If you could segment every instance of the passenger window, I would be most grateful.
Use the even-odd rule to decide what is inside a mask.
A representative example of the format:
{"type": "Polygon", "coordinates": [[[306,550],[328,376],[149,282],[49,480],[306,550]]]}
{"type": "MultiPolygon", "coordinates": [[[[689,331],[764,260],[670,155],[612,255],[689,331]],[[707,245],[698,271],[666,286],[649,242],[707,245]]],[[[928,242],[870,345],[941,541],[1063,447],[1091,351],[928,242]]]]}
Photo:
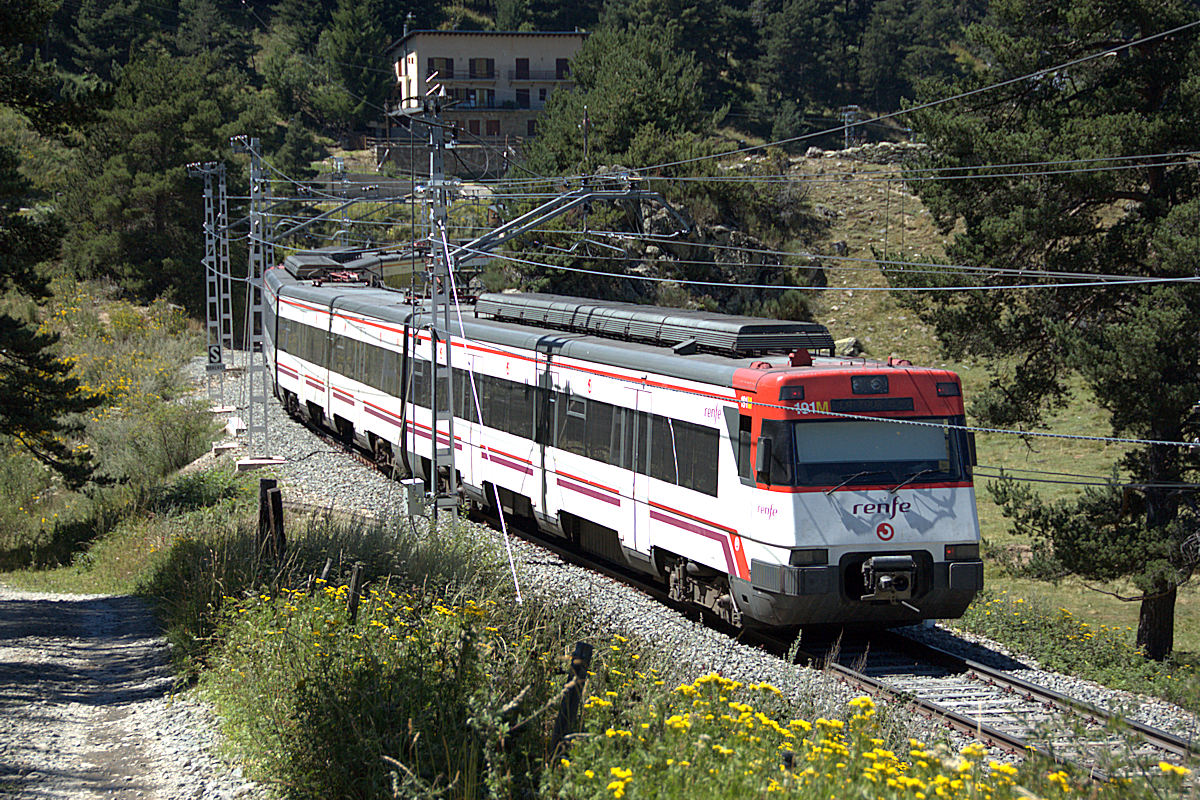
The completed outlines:
{"type": "Polygon", "coordinates": [[[611,449],[614,407],[607,403],[589,401],[589,416],[586,427],[586,447],[588,457],[607,463],[611,463],[612,454],[611,449]]]}

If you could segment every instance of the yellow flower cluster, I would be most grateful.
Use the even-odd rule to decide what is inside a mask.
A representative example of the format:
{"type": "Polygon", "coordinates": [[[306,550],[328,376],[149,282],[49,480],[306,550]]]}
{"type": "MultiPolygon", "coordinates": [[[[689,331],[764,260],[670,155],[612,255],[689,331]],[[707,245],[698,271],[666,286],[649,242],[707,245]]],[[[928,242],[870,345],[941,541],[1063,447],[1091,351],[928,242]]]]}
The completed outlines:
{"type": "MultiPolygon", "coordinates": [[[[771,711],[782,711],[779,689],[764,683],[745,684],[713,672],[680,685],[664,696],[622,710],[621,698],[637,703],[652,675],[609,668],[604,674],[621,679],[615,691],[602,684],[584,704],[586,725],[597,734],[575,743],[570,766],[564,769],[564,797],[576,796],[568,789],[573,785],[590,797],[602,786],[590,782],[599,771],[608,770],[613,778],[606,786],[607,797],[671,797],[689,794],[735,797],[763,794],[805,797],[911,798],[915,800],[1050,800],[1080,793],[1086,785],[1062,770],[1041,771],[987,758],[989,750],[976,742],[956,751],[911,739],[905,756],[885,746],[875,701],[866,695],[849,701],[846,718],[793,719],[784,724],[771,711]]],[[[1159,770],[1169,776],[1185,776],[1186,768],[1163,762],[1159,770]]]]}

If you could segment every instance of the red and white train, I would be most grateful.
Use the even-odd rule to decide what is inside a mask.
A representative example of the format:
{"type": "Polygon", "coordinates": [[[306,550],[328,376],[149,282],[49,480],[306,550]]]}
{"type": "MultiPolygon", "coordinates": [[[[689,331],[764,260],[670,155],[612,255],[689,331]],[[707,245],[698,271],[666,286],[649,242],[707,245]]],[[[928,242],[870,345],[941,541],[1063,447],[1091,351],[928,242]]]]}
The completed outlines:
{"type": "MultiPolygon", "coordinates": [[[[833,341],[823,326],[534,294],[489,294],[462,309],[462,328],[436,346],[439,362],[453,366],[453,447],[461,491],[478,503],[494,500],[581,547],[662,579],[675,597],[711,608],[733,623],[784,626],[866,623],[891,625],[959,616],[984,583],[972,476],[973,441],[965,431],[960,381],[949,371],[833,356],[833,341]]],[[[264,344],[277,395],[292,413],[330,427],[428,480],[433,435],[448,447],[446,420],[435,426],[430,408],[433,351],[428,310],[326,255],[292,256],[265,275],[264,344]]]]}

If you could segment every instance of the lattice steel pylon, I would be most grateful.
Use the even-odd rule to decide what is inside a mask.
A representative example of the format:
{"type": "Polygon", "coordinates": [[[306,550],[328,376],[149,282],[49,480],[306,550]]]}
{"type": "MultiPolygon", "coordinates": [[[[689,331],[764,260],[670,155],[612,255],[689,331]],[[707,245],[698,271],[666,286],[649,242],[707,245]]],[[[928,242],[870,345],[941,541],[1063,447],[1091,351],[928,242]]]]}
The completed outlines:
{"type": "Polygon", "coordinates": [[[247,277],[246,322],[245,339],[248,351],[248,363],[245,375],[246,413],[246,446],[251,460],[270,459],[270,443],[267,411],[269,378],[264,345],[263,316],[263,275],[273,256],[273,245],[268,241],[264,219],[264,207],[270,191],[259,150],[259,141],[257,137],[238,136],[231,139],[234,152],[250,154],[250,203],[247,277]]]}
{"type": "Polygon", "coordinates": [[[204,180],[205,284],[206,288],[207,378],[208,395],[213,411],[226,412],[233,409],[225,404],[225,353],[233,348],[232,315],[226,180],[226,168],[223,162],[191,163],[188,168],[190,176],[201,176],[204,180]],[[218,180],[217,190],[214,194],[214,175],[218,180]]]}
{"type": "Polygon", "coordinates": [[[439,123],[440,104],[436,99],[430,109],[429,125],[430,137],[429,220],[433,260],[430,278],[430,316],[432,373],[430,407],[433,413],[432,474],[431,486],[434,490],[434,516],[440,509],[454,513],[460,501],[457,469],[455,464],[454,399],[456,393],[451,341],[455,299],[452,294],[450,274],[456,265],[448,247],[447,232],[448,213],[454,188],[444,175],[444,151],[446,128],[439,123]],[[444,447],[441,438],[444,429],[446,437],[444,447]]]}

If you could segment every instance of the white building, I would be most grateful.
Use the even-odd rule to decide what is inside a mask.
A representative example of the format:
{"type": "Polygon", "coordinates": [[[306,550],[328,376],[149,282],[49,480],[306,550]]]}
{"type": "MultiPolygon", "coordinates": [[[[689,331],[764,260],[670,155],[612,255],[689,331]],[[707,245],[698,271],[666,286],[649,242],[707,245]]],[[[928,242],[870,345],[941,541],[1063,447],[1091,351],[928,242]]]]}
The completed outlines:
{"type": "Polygon", "coordinates": [[[386,50],[398,83],[398,100],[401,108],[420,108],[420,99],[439,84],[456,103],[443,113],[443,118],[468,134],[463,142],[470,143],[473,136],[496,140],[517,141],[536,134],[536,120],[553,91],[571,84],[569,64],[587,36],[585,32],[519,32],[418,30],[406,33],[386,50]]]}

